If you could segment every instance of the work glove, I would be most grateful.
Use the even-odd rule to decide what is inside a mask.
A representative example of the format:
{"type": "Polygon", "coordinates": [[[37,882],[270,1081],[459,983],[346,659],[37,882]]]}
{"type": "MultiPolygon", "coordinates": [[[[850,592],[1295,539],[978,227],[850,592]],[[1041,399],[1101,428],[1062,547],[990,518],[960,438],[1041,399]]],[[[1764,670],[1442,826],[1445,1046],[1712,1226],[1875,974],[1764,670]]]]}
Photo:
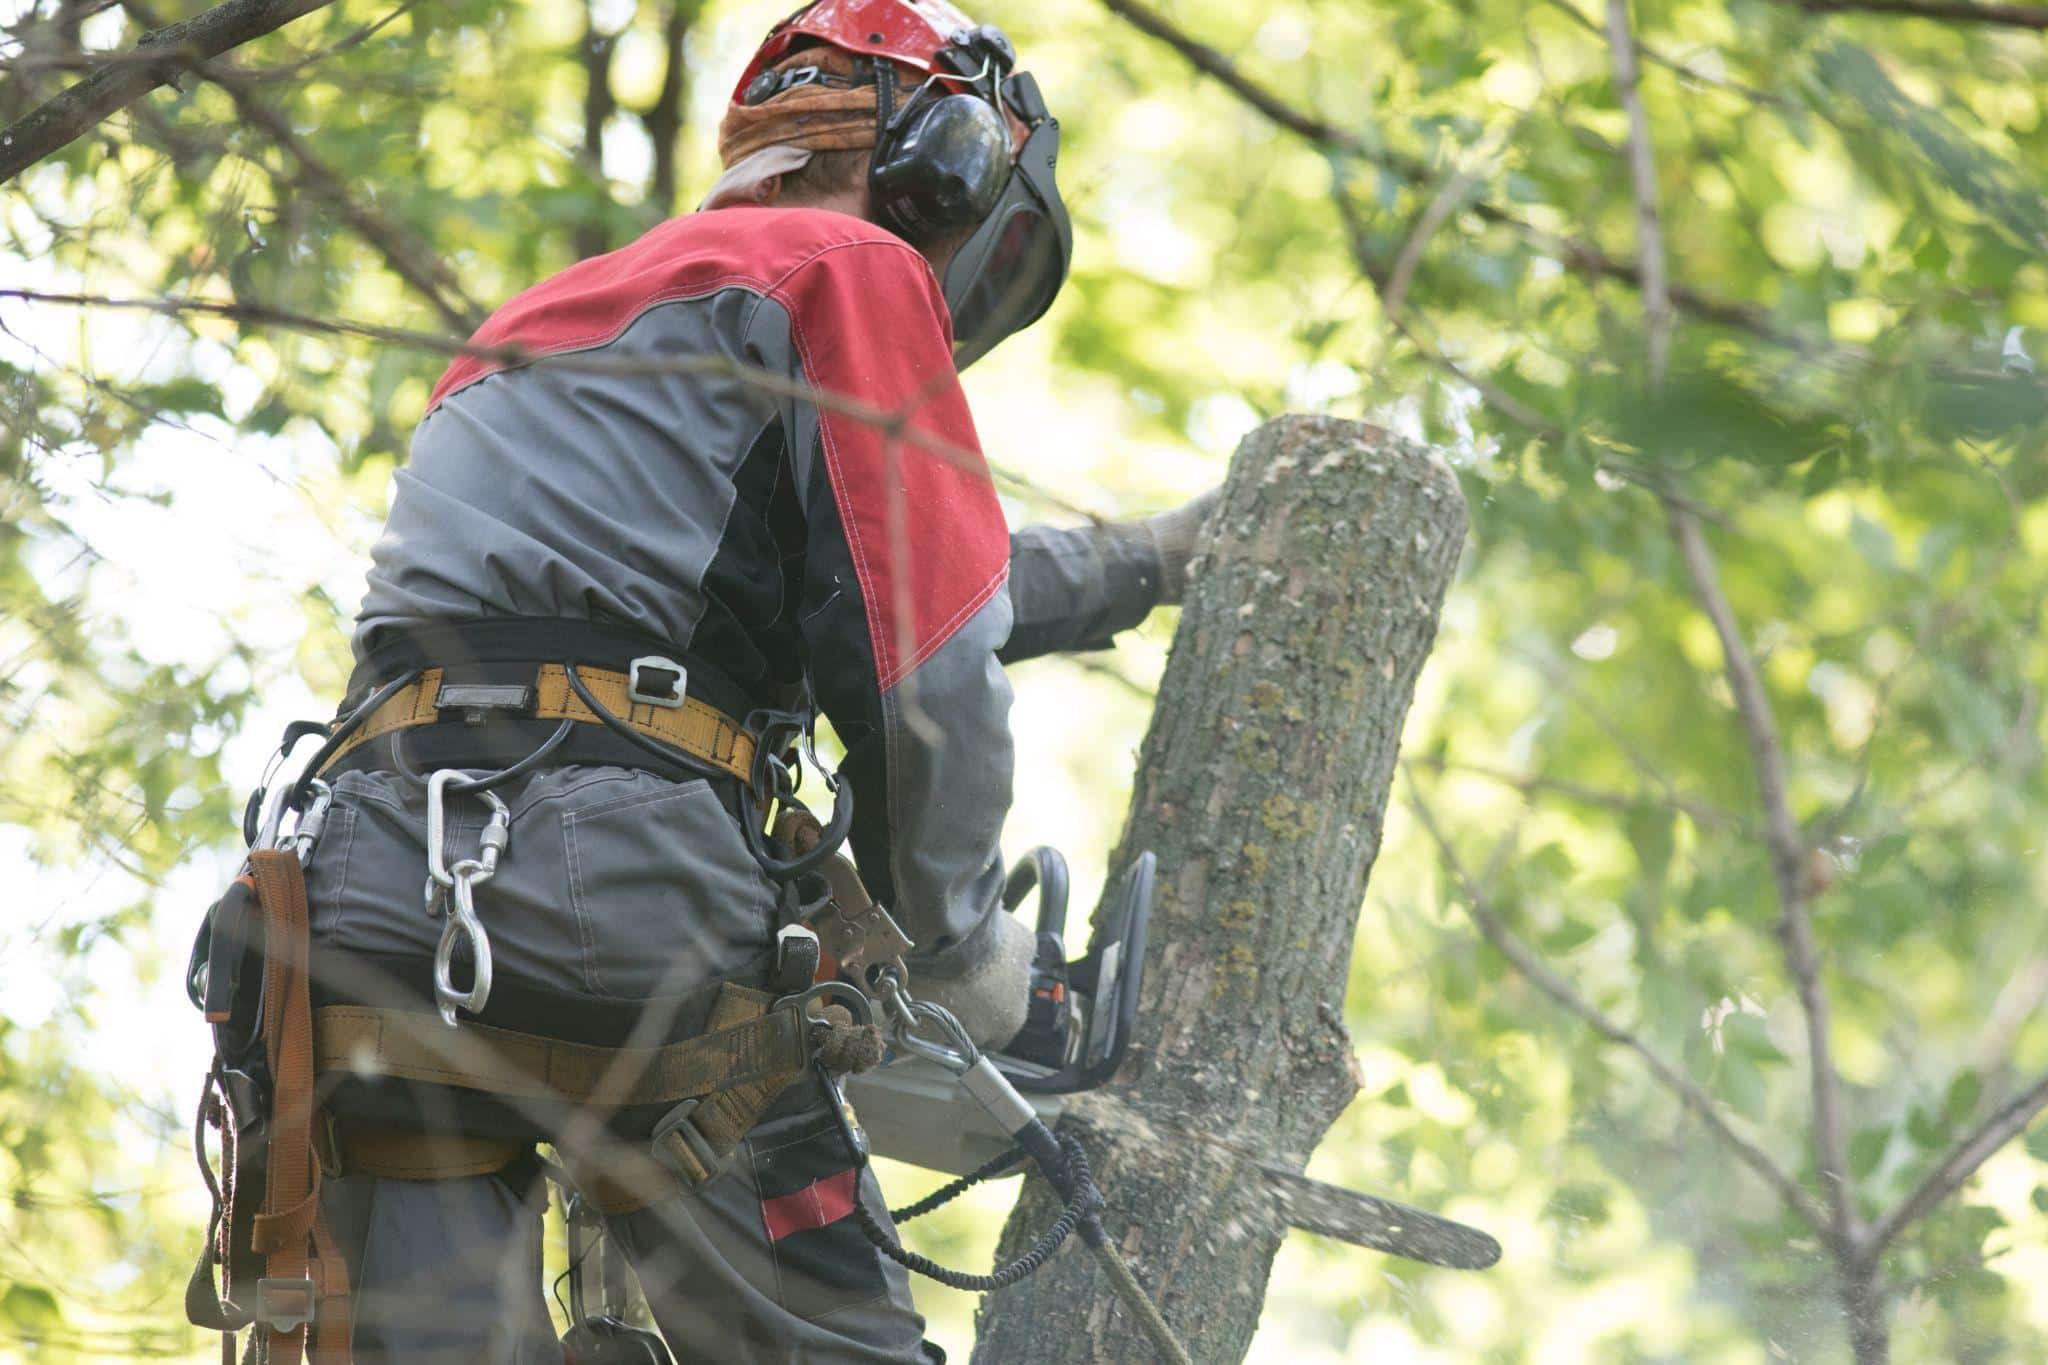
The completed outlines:
{"type": "Polygon", "coordinates": [[[1126,524],[1131,530],[1147,539],[1157,556],[1160,574],[1158,605],[1176,605],[1184,600],[1190,563],[1202,528],[1221,500],[1221,488],[1210,490],[1180,507],[1126,524]]]}
{"type": "Polygon", "coordinates": [[[911,957],[908,962],[911,995],[950,1010],[978,1046],[999,1050],[1023,1028],[1027,1015],[1032,964],[1036,953],[1036,935],[1027,925],[998,907],[966,939],[929,958],[911,957]]]}

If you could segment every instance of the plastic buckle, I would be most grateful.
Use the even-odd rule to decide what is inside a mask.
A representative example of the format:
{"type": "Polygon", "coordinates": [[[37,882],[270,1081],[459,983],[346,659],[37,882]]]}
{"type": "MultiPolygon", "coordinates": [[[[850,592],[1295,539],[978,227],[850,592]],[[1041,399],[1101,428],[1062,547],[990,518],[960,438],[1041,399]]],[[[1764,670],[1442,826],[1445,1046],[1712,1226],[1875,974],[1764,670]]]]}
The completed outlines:
{"type": "Polygon", "coordinates": [[[630,701],[668,709],[681,709],[684,705],[688,672],[682,664],[663,656],[643,656],[630,661],[628,673],[628,696],[630,701]]]}
{"type": "Polygon", "coordinates": [[[655,1127],[649,1139],[653,1154],[660,1163],[691,1186],[698,1186],[721,1174],[729,1158],[721,1158],[696,1126],[692,1117],[700,1102],[696,1099],[687,1099],[674,1106],[655,1127]],[[670,1145],[671,1138],[680,1144],[705,1174],[701,1181],[670,1145]]]}
{"type": "Polygon", "coordinates": [[[311,1278],[264,1278],[257,1280],[255,1311],[251,1319],[252,1324],[262,1326],[278,1333],[288,1333],[312,1323],[316,1299],[316,1286],[311,1278]],[[302,1295],[303,1310],[295,1310],[275,1306],[272,1295],[281,1293],[302,1295]]]}

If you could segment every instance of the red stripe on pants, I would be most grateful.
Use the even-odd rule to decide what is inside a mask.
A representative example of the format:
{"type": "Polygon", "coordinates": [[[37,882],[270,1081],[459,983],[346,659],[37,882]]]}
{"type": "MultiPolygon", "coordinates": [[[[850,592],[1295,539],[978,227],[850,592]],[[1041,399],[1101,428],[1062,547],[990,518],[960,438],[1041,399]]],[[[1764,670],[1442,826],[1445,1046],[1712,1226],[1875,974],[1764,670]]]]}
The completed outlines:
{"type": "Polygon", "coordinates": [[[857,1187],[857,1170],[850,1169],[817,1181],[793,1193],[761,1201],[761,1211],[769,1239],[772,1243],[797,1232],[824,1227],[848,1216],[853,1209],[857,1187]]]}

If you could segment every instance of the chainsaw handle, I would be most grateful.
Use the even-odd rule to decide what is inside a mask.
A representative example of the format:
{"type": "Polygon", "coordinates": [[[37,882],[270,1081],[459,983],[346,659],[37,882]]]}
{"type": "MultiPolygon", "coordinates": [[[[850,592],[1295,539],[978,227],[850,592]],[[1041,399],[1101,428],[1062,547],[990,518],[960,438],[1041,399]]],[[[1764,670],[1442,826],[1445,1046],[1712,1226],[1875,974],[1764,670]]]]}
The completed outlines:
{"type": "Polygon", "coordinates": [[[1041,935],[1050,933],[1063,939],[1070,891],[1070,876],[1065,857],[1055,848],[1043,845],[1031,849],[1012,867],[1004,885],[1002,903],[1006,910],[1015,911],[1035,887],[1039,892],[1036,930],[1041,935]]]}
{"type": "Polygon", "coordinates": [[[1109,1079],[1122,1063],[1134,1031],[1145,962],[1150,915],[1157,882],[1157,857],[1150,850],[1142,851],[1127,870],[1109,919],[1096,927],[1093,951],[1066,964],[1070,989],[1090,998],[1090,1020],[1080,1059],[1049,1074],[1012,1067],[1008,1077],[1021,1092],[1037,1094],[1066,1094],[1095,1088],[1109,1079]]]}

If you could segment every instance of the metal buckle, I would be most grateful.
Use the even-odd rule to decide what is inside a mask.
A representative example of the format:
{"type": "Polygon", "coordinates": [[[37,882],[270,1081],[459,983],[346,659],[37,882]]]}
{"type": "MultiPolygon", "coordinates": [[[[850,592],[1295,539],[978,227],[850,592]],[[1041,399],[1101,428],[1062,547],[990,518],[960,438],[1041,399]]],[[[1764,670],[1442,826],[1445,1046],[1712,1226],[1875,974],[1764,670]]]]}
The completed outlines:
{"type": "Polygon", "coordinates": [[[255,1311],[251,1320],[253,1325],[259,1325],[278,1333],[289,1333],[312,1323],[316,1300],[316,1288],[312,1278],[278,1278],[264,1277],[257,1281],[255,1311]],[[303,1295],[303,1311],[291,1310],[273,1306],[272,1295],[279,1292],[303,1295]]]}
{"type": "Polygon", "coordinates": [[[684,666],[672,659],[661,656],[643,656],[630,661],[628,672],[628,695],[629,701],[669,709],[681,709],[684,705],[688,673],[684,666]],[[673,674],[673,681],[665,683],[658,678],[650,679],[658,689],[650,692],[643,684],[643,670],[657,674],[673,674]]]}

